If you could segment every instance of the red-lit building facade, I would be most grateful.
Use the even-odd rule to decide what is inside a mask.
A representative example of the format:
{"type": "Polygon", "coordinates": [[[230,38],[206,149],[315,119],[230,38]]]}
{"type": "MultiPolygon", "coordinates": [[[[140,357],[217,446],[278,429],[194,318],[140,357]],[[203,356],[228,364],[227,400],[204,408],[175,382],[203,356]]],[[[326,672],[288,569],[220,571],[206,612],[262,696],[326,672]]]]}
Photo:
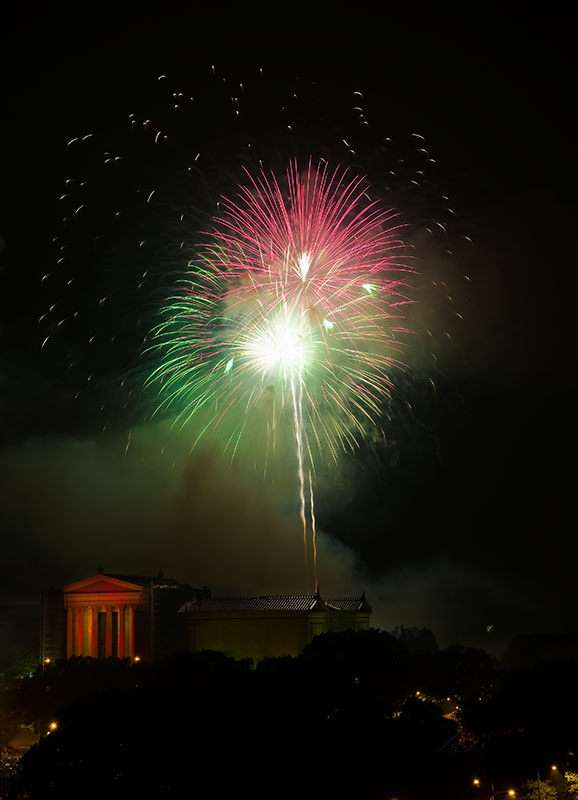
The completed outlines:
{"type": "Polygon", "coordinates": [[[198,590],[164,577],[161,570],[156,577],[145,576],[106,574],[100,568],[97,574],[56,589],[43,592],[42,616],[41,659],[55,661],[76,656],[99,658],[113,657],[122,658],[156,658],[187,647],[186,627],[177,612],[184,602],[195,600],[208,595],[208,589],[198,590]]]}

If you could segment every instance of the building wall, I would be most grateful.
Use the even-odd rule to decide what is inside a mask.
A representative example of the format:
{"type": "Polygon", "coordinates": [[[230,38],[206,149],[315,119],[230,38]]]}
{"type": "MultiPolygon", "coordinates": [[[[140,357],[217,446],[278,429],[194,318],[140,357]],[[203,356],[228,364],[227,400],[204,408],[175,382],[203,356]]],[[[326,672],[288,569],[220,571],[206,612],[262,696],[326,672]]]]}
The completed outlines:
{"type": "Polygon", "coordinates": [[[222,651],[236,658],[253,658],[257,660],[267,657],[277,657],[285,655],[297,656],[310,639],[308,613],[287,613],[281,612],[265,614],[258,612],[231,612],[208,615],[189,615],[189,640],[190,648],[193,652],[203,650],[217,650],[222,651]]]}
{"type": "Polygon", "coordinates": [[[210,650],[222,651],[236,658],[252,658],[257,661],[265,657],[298,656],[306,645],[317,635],[331,631],[358,630],[369,628],[369,612],[301,611],[275,611],[199,612],[191,611],[187,613],[189,628],[189,646],[191,651],[210,650]]]}
{"type": "Polygon", "coordinates": [[[348,630],[368,630],[370,626],[370,611],[365,611],[347,612],[341,611],[338,613],[330,613],[328,616],[327,627],[327,631],[334,632],[342,632],[348,630]]]}

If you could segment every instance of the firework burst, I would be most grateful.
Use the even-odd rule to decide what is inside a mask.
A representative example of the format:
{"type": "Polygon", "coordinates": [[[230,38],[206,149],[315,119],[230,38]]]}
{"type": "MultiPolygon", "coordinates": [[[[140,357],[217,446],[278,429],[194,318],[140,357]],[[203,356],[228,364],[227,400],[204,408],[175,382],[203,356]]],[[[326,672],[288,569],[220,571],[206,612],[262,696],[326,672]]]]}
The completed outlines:
{"type": "Polygon", "coordinates": [[[224,427],[227,445],[234,452],[245,429],[252,428],[251,416],[265,420],[269,448],[274,448],[282,422],[296,418],[311,465],[319,458],[337,459],[340,450],[353,449],[370,424],[375,424],[391,391],[395,372],[404,367],[401,355],[408,331],[402,315],[408,301],[408,279],[412,273],[401,237],[403,225],[398,214],[371,199],[365,179],[339,167],[309,163],[302,173],[294,161],[281,178],[264,172],[247,176],[233,199],[221,199],[220,213],[198,259],[192,261],[177,293],[169,299],[151,347],[159,361],[147,381],[158,388],[160,399],[156,414],[171,410],[184,426],[203,411],[203,431],[224,427]]]}
{"type": "MultiPolygon", "coordinates": [[[[146,422],[157,403],[156,418],[176,416],[203,429],[230,433],[226,449],[233,450],[241,426],[247,443],[255,440],[252,429],[266,419],[266,440],[273,445],[283,427],[276,423],[291,392],[288,380],[282,393],[276,371],[250,412],[234,424],[235,397],[228,415],[210,411],[211,404],[237,381],[248,391],[250,364],[257,368],[262,347],[287,379],[292,353],[300,360],[311,403],[306,411],[312,448],[333,459],[343,447],[350,450],[385,410],[389,435],[413,387],[414,377],[429,369],[447,338],[431,310],[436,297],[451,302],[435,256],[448,250],[448,226],[455,216],[437,189],[433,174],[436,166],[418,133],[392,141],[370,115],[360,92],[354,91],[348,108],[311,79],[285,85],[273,75],[226,76],[214,68],[209,75],[199,74],[186,92],[179,92],[163,74],[147,87],[147,108],[130,114],[124,127],[112,118],[92,134],[80,129],[68,143],[65,155],[67,176],[61,197],[62,225],[55,239],[55,267],[42,278],[47,305],[38,325],[42,350],[75,396],[76,415],[105,434],[146,422]],[[406,310],[415,335],[408,353],[403,308],[408,293],[418,302],[406,310]],[[287,344],[296,343],[276,361],[283,330],[287,344]],[[143,372],[150,376],[149,391],[143,393],[143,372]],[[420,263],[420,276],[410,274],[413,261],[420,263]],[[240,330],[253,335],[244,348],[240,330]],[[395,381],[395,403],[386,403],[395,381]],[[392,208],[402,209],[404,227],[392,208]],[[405,375],[402,362],[412,365],[405,375]]],[[[251,392],[236,397],[240,413],[251,392]]]]}

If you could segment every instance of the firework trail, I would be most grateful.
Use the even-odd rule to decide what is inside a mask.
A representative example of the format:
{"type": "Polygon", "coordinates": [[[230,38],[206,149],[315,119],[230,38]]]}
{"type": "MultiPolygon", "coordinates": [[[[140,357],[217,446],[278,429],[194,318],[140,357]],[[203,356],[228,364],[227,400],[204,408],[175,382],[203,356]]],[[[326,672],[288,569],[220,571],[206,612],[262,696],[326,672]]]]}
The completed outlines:
{"type": "Polygon", "coordinates": [[[307,522],[306,516],[303,459],[302,426],[302,397],[301,388],[302,384],[300,382],[300,395],[298,401],[295,391],[294,381],[291,381],[291,390],[293,402],[294,423],[295,431],[297,460],[298,464],[297,470],[299,482],[300,512],[300,516],[303,530],[304,558],[307,594],[309,594],[308,575],[309,570],[308,565],[307,522]]]}
{"type": "Polygon", "coordinates": [[[314,499],[312,477],[312,473],[310,469],[309,472],[310,507],[310,511],[312,534],[313,560],[314,568],[314,580],[315,592],[318,593],[319,589],[317,566],[317,552],[316,529],[316,523],[314,505],[314,499]]]}

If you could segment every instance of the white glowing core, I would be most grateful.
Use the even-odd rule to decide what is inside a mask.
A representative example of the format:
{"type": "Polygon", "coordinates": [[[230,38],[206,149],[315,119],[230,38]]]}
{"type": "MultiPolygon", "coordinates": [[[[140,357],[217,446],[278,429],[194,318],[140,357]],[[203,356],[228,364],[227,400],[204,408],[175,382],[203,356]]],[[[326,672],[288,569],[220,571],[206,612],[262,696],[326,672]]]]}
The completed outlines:
{"type": "Polygon", "coordinates": [[[299,327],[291,324],[289,320],[283,319],[272,322],[268,320],[261,330],[247,344],[245,350],[248,357],[262,366],[266,371],[276,367],[284,370],[299,368],[305,364],[305,356],[302,333],[299,327]]]}

